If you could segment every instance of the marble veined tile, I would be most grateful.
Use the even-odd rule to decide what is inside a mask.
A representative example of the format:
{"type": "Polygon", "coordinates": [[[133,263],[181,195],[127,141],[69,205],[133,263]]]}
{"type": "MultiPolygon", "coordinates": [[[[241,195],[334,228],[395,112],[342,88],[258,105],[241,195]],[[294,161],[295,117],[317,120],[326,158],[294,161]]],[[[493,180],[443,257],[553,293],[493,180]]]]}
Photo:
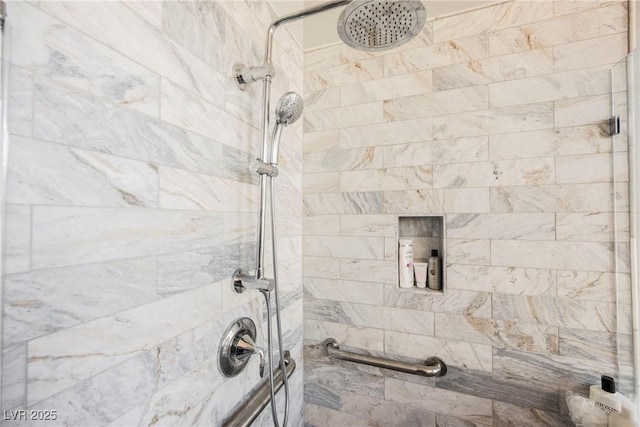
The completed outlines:
{"type": "Polygon", "coordinates": [[[496,56],[538,48],[565,44],[577,41],[619,33],[626,31],[627,11],[625,3],[615,3],[603,7],[595,8],[582,12],[530,23],[524,25],[507,28],[489,33],[489,49],[492,56],[496,56]]]}
{"type": "Polygon", "coordinates": [[[487,110],[440,116],[433,118],[433,139],[447,139],[521,131],[547,129],[553,128],[554,110],[552,103],[540,103],[500,109],[487,110]]]}
{"type": "Polygon", "coordinates": [[[491,84],[489,88],[490,99],[492,108],[499,108],[517,105],[527,104],[605,94],[610,93],[610,67],[598,67],[571,71],[550,73],[545,75],[491,84]]]}
{"type": "Polygon", "coordinates": [[[345,128],[340,130],[340,147],[344,149],[362,147],[375,147],[377,146],[427,141],[432,139],[432,128],[430,119],[421,118],[413,120],[404,120],[400,122],[385,122],[385,123],[345,128]]]}
{"type": "Polygon", "coordinates": [[[558,395],[556,386],[542,387],[532,384],[525,380],[508,378],[492,373],[474,370],[469,370],[452,367],[444,377],[436,378],[436,388],[494,400],[494,404],[501,401],[533,408],[552,411],[558,411],[558,395]]]}
{"type": "Polygon", "coordinates": [[[622,334],[618,335],[606,332],[585,331],[574,329],[561,328],[559,335],[559,343],[560,355],[563,356],[598,360],[606,363],[613,364],[617,363],[618,359],[618,340],[623,344],[619,346],[621,363],[626,363],[623,361],[630,361],[632,356],[625,346],[630,337],[622,334]]]}
{"type": "Polygon", "coordinates": [[[566,298],[578,300],[583,300],[615,303],[617,298],[616,293],[616,279],[618,280],[620,291],[620,296],[622,301],[629,301],[630,297],[629,276],[621,274],[603,272],[564,270],[557,270],[557,294],[559,298],[566,298]]]}
{"type": "Polygon", "coordinates": [[[493,240],[492,245],[492,264],[497,266],[518,267],[549,268],[568,269],[588,271],[613,271],[613,263],[611,259],[613,252],[612,244],[596,242],[532,241],[528,242],[512,240],[493,240]]]}
{"type": "Polygon", "coordinates": [[[396,236],[396,228],[397,220],[394,215],[343,215],[339,217],[340,225],[340,231],[342,235],[371,236],[381,236],[392,237],[396,236]]]}
{"type": "MultiPolygon", "coordinates": [[[[304,145],[303,150],[304,154],[322,151],[329,151],[338,148],[340,143],[340,130],[335,129],[333,130],[314,132],[310,132],[308,131],[304,132],[304,145]]],[[[363,128],[368,128],[368,125],[363,128]]]]}
{"type": "MultiPolygon", "coordinates": [[[[502,187],[491,188],[491,212],[609,212],[613,211],[612,193],[613,189],[611,183],[596,183],[592,184],[577,184],[555,185],[502,187]]],[[[620,184],[615,198],[624,202],[619,208],[624,211],[627,205],[622,197],[627,187],[620,184]]]]}
{"type": "Polygon", "coordinates": [[[132,406],[139,404],[150,398],[156,385],[156,370],[155,349],[145,352],[115,367],[76,384],[72,387],[40,402],[31,407],[35,410],[48,410],[54,406],[57,410],[57,419],[50,425],[105,425],[119,417],[122,413],[130,410],[132,406]]]}
{"type": "Polygon", "coordinates": [[[158,172],[159,182],[159,207],[165,209],[199,210],[221,212],[256,212],[258,204],[258,190],[255,185],[219,177],[193,173],[179,169],[161,167],[158,172]]]}
{"type": "Polygon", "coordinates": [[[385,386],[385,399],[424,409],[453,416],[476,423],[485,424],[490,424],[492,417],[492,403],[490,399],[483,398],[427,386],[412,384],[393,379],[386,379],[385,386]]]}
{"type": "Polygon", "coordinates": [[[553,55],[555,72],[567,70],[614,64],[621,60],[628,53],[628,38],[624,32],[607,36],[556,46],[555,45],[553,55]]]}
{"type": "Polygon", "coordinates": [[[156,264],[154,258],[140,258],[46,270],[38,270],[20,274],[7,276],[5,280],[5,343],[14,343],[24,341],[84,322],[156,300],[156,264]]]}
{"type": "Polygon", "coordinates": [[[594,154],[590,154],[575,156],[564,156],[556,158],[556,183],[561,184],[606,182],[610,182],[614,180],[617,182],[624,181],[628,181],[628,169],[627,152],[609,154],[611,153],[594,154]],[[588,174],[583,173],[588,170],[588,174]]]}
{"type": "Polygon", "coordinates": [[[439,313],[447,313],[486,318],[491,317],[491,297],[490,293],[482,292],[455,290],[449,290],[443,295],[439,294],[435,295],[423,292],[417,292],[413,289],[405,290],[399,289],[395,285],[386,285],[384,288],[384,305],[392,307],[396,307],[414,310],[429,311],[439,313]]]}
{"type": "Polygon", "coordinates": [[[373,306],[374,305],[356,304],[343,302],[339,304],[340,310],[340,322],[362,327],[379,328],[389,331],[395,331],[430,336],[434,336],[434,314],[425,311],[403,309],[395,307],[373,306]]]}
{"type": "Polygon", "coordinates": [[[430,69],[413,73],[374,80],[340,87],[340,101],[343,106],[346,105],[358,104],[381,100],[404,97],[432,92],[432,73],[430,69]]]}
{"type": "Polygon", "coordinates": [[[618,213],[604,212],[602,213],[560,213],[556,214],[557,240],[612,242],[615,236],[619,242],[625,242],[629,240],[629,227],[628,214],[624,213],[618,213]]]}
{"type": "Polygon", "coordinates": [[[249,152],[252,148],[252,142],[257,140],[258,131],[247,123],[233,116],[218,106],[199,96],[184,89],[168,80],[163,78],[161,96],[161,119],[174,125],[226,144],[237,147],[244,151],[249,152]]]}
{"type": "Polygon", "coordinates": [[[116,314],[56,332],[30,341],[28,345],[29,356],[27,390],[30,404],[38,402],[70,387],[96,374],[142,354],[183,331],[191,329],[205,322],[220,306],[220,288],[212,286],[206,286],[116,314]]]}
{"type": "Polygon", "coordinates": [[[389,54],[384,57],[384,76],[390,76],[399,75],[429,69],[486,58],[488,55],[488,47],[486,34],[466,38],[450,40],[443,42],[389,54]]]}
{"type": "Polygon", "coordinates": [[[397,262],[388,260],[373,260],[351,259],[341,259],[341,272],[340,277],[345,280],[364,281],[374,281],[386,283],[392,283],[396,281],[397,277],[397,262]]]}
{"type": "Polygon", "coordinates": [[[11,6],[13,33],[12,64],[30,70],[35,74],[65,85],[90,92],[100,98],[155,116],[159,114],[160,77],[137,63],[69,26],[63,24],[51,16],[23,2],[11,6]]]}
{"type": "Polygon", "coordinates": [[[337,214],[380,214],[383,210],[383,192],[359,192],[357,193],[327,193],[307,194],[303,195],[304,214],[307,216],[337,214]]]}
{"type": "Polygon", "coordinates": [[[489,212],[489,188],[461,188],[459,189],[426,189],[406,191],[390,191],[384,192],[384,212],[389,214],[412,213],[418,214],[447,212],[451,213],[484,212],[489,212]]]}
{"type": "Polygon", "coordinates": [[[384,286],[378,282],[350,281],[320,278],[316,278],[306,277],[304,283],[304,289],[305,297],[309,296],[316,299],[377,305],[381,305],[384,300],[384,286]]]}
{"type": "Polygon", "coordinates": [[[81,208],[65,207],[46,207],[36,206],[33,215],[33,227],[32,258],[33,268],[45,268],[117,259],[206,247],[222,241],[222,216],[216,213],[161,210],[81,208]]]}
{"type": "Polygon", "coordinates": [[[327,237],[323,236],[305,236],[303,252],[307,255],[316,256],[329,256],[341,258],[370,259],[375,259],[380,260],[384,259],[384,239],[381,237],[373,237],[331,236],[327,237]]]}
{"type": "Polygon", "coordinates": [[[433,427],[442,425],[435,422],[435,414],[430,410],[413,407],[405,405],[404,402],[392,402],[392,401],[348,393],[341,393],[340,408],[341,412],[359,417],[357,423],[365,423],[373,425],[382,425],[390,427],[401,427],[405,426],[424,427],[433,427]]]}
{"type": "MultiPolygon", "coordinates": [[[[309,93],[305,93],[304,100],[304,111],[307,112],[331,109],[340,107],[341,103],[341,95],[340,88],[329,88],[309,93]]],[[[353,102],[350,104],[359,103],[363,103],[368,101],[361,102],[353,102]]]]}
{"type": "Polygon", "coordinates": [[[206,63],[213,67],[219,66],[225,39],[226,13],[216,2],[164,2],[162,14],[162,29],[164,33],[206,63]]]}
{"type": "Polygon", "coordinates": [[[304,58],[304,71],[313,71],[337,66],[341,64],[341,46],[337,45],[322,47],[307,51],[305,51],[304,58]]]}
{"type": "Polygon", "coordinates": [[[520,159],[486,162],[461,163],[441,164],[434,166],[434,188],[471,187],[490,187],[512,185],[525,185],[530,186],[555,183],[555,167],[553,158],[536,158],[534,159],[520,159]]]}
{"type": "Polygon", "coordinates": [[[496,240],[501,239],[534,240],[555,240],[555,215],[550,213],[526,214],[490,214],[452,214],[447,216],[447,237],[473,239],[489,239],[496,240]]]}
{"type": "MultiPolygon", "coordinates": [[[[487,136],[464,138],[449,140],[441,140],[417,143],[387,145],[384,149],[384,167],[401,167],[416,166],[428,164],[441,164],[467,162],[475,162],[488,160],[489,151],[488,138],[487,136]]],[[[404,121],[398,123],[402,124],[408,122],[404,121]]]]}
{"type": "Polygon", "coordinates": [[[314,111],[304,114],[304,132],[311,132],[324,131],[334,129],[339,129],[372,124],[378,124],[383,122],[383,105],[381,100],[375,102],[346,106],[329,110],[318,111],[314,111]]]}
{"type": "MultiPolygon", "coordinates": [[[[581,126],[595,123],[599,124],[604,123],[609,120],[611,105],[611,94],[601,95],[587,96],[556,101],[554,107],[554,115],[555,125],[558,127],[581,126]]],[[[616,107],[616,111],[621,111],[622,117],[625,114],[616,107]]]]}
{"type": "Polygon", "coordinates": [[[9,345],[4,341],[2,353],[2,406],[6,408],[26,408],[26,392],[25,387],[26,381],[27,349],[26,344],[9,345]]]}
{"type": "Polygon", "coordinates": [[[126,5],[137,13],[147,21],[156,27],[160,28],[162,24],[162,2],[157,2],[137,1],[122,0],[125,5],[126,5]]]}
{"type": "Polygon", "coordinates": [[[311,389],[309,393],[305,393],[305,400],[310,403],[320,403],[322,399],[316,399],[315,394],[323,389],[326,389],[325,393],[334,393],[340,402],[342,394],[353,394],[361,396],[367,396],[380,399],[384,398],[384,378],[380,376],[374,375],[357,370],[343,367],[339,365],[327,364],[311,361],[307,361],[305,368],[305,382],[311,389]]]}
{"type": "Polygon", "coordinates": [[[432,188],[432,168],[429,166],[420,166],[416,167],[390,168],[367,170],[344,171],[340,173],[340,191],[344,193],[353,192],[384,191],[413,190],[428,189],[432,188]]]}
{"type": "Polygon", "coordinates": [[[475,61],[437,68],[433,70],[433,86],[435,91],[457,88],[475,85],[483,85],[492,83],[524,78],[553,72],[553,56],[550,48],[537,49],[520,53],[475,61]]]}
{"type": "Polygon", "coordinates": [[[572,427],[574,424],[568,415],[555,412],[514,405],[504,402],[495,401],[493,405],[493,427],[507,427],[516,425],[519,427],[572,427]]]}
{"type": "Polygon", "coordinates": [[[602,153],[611,152],[611,139],[604,125],[588,125],[575,127],[503,134],[489,135],[490,154],[492,159],[496,160],[512,158],[543,157],[602,153]]]}
{"type": "Polygon", "coordinates": [[[316,193],[335,193],[339,192],[339,186],[340,174],[337,172],[329,172],[325,173],[313,173],[305,174],[303,178],[303,191],[305,194],[316,193]]]}
{"type": "Polygon", "coordinates": [[[305,92],[318,90],[372,80],[376,80],[383,77],[383,65],[384,63],[382,58],[372,58],[361,61],[344,64],[329,68],[321,69],[305,73],[305,92]]]}
{"type": "Polygon", "coordinates": [[[304,235],[340,235],[340,215],[317,215],[315,216],[308,216],[304,218],[304,235]]]}
{"type": "Polygon", "coordinates": [[[382,168],[383,164],[383,150],[379,147],[368,147],[364,148],[356,148],[316,152],[311,152],[304,155],[304,162],[305,174],[312,173],[353,170],[368,169],[372,169],[376,170],[382,168]]]}
{"type": "Polygon", "coordinates": [[[599,332],[614,332],[616,328],[616,314],[615,303],[595,302],[583,300],[577,300],[538,296],[526,296],[502,294],[492,294],[493,319],[508,320],[517,319],[522,322],[536,323],[567,328],[587,330],[599,332]]]}
{"type": "MultiPolygon", "coordinates": [[[[41,4],[41,9],[58,19],[130,58],[135,58],[137,62],[180,85],[197,93],[201,93],[200,86],[208,84],[207,80],[197,80],[195,76],[203,77],[200,70],[193,70],[191,64],[193,55],[182,55],[185,51],[170,42],[154,25],[149,23],[130,8],[121,3],[108,3],[92,4],[77,2],[46,2],[41,4]],[[132,39],[136,39],[136,43],[131,43],[132,39]]],[[[215,71],[210,69],[209,76],[209,81],[220,80],[215,71]]]]}
{"type": "Polygon", "coordinates": [[[547,20],[553,17],[553,2],[536,2],[524,1],[522,2],[503,3],[497,5],[470,11],[462,14],[458,14],[440,19],[434,20],[434,42],[443,41],[480,34],[492,30],[517,26],[531,22],[547,20]]]}
{"type": "Polygon", "coordinates": [[[440,338],[490,345],[496,348],[509,348],[522,351],[550,354],[559,354],[558,327],[528,323],[512,320],[499,320],[435,313],[435,335],[440,338]]]}
{"type": "Polygon", "coordinates": [[[589,384],[599,384],[601,371],[616,372],[615,364],[609,364],[593,358],[579,358],[571,356],[562,356],[521,352],[501,349],[495,349],[493,360],[493,372],[509,378],[523,380],[544,389],[554,386],[563,391],[584,387],[589,384]]]}
{"type": "Polygon", "coordinates": [[[7,111],[7,124],[9,132],[17,135],[32,136],[33,107],[34,87],[33,72],[13,66],[9,68],[9,87],[7,111]]]}
{"type": "Polygon", "coordinates": [[[158,255],[158,292],[160,296],[165,296],[228,279],[238,267],[251,265],[255,252],[253,243],[233,243],[221,245],[213,245],[201,249],[158,255]]]}
{"type": "Polygon", "coordinates": [[[157,207],[158,178],[156,167],[150,164],[92,151],[73,148],[19,137],[15,137],[10,148],[11,161],[8,169],[7,199],[9,203],[48,205],[65,205],[127,207],[132,206],[157,207]]]}
{"type": "MultiPolygon", "coordinates": [[[[470,265],[458,264],[451,261],[449,256],[446,261],[452,262],[447,268],[447,289],[457,289],[474,291],[536,296],[556,296],[556,271],[552,269],[543,269],[487,266],[481,265],[470,265]]],[[[448,241],[447,247],[450,251],[451,247],[448,241]]]]}
{"type": "Polygon", "coordinates": [[[34,123],[34,137],[41,139],[99,151],[129,158],[147,161],[156,164],[178,167],[219,176],[225,169],[219,166],[223,157],[224,141],[218,142],[131,110],[100,101],[93,96],[85,93],[41,83],[35,86],[34,123]]]}
{"type": "Polygon", "coordinates": [[[447,238],[446,259],[449,265],[459,264],[480,265],[490,265],[491,261],[490,256],[490,240],[483,239],[479,240],[471,239],[457,239],[447,238]]]}
{"type": "Polygon", "coordinates": [[[384,102],[384,115],[385,121],[399,121],[459,113],[470,111],[482,110],[488,108],[489,102],[488,90],[486,86],[473,86],[466,88],[454,89],[410,96],[397,98],[387,98],[384,102]]]}
{"type": "Polygon", "coordinates": [[[349,425],[374,426],[376,421],[367,422],[363,421],[361,414],[353,415],[320,405],[308,403],[305,402],[304,413],[304,427],[321,427],[327,425],[349,425]]]}
{"type": "Polygon", "coordinates": [[[4,263],[4,274],[22,273],[29,270],[30,266],[31,236],[31,229],[32,215],[30,206],[13,205],[7,204],[5,210],[5,221],[6,233],[3,263],[4,263]]]}

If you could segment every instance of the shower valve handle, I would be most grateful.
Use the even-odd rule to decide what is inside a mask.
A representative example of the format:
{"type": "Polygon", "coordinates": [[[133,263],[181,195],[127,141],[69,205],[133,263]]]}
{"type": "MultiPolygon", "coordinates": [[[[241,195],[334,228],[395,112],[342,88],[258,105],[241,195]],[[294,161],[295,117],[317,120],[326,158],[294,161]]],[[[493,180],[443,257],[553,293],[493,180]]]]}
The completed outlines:
{"type": "Polygon", "coordinates": [[[261,379],[264,375],[265,365],[265,355],[263,349],[260,347],[258,347],[252,337],[248,334],[244,334],[236,341],[235,346],[236,356],[240,359],[251,357],[252,355],[257,353],[259,357],[259,372],[261,379]]]}

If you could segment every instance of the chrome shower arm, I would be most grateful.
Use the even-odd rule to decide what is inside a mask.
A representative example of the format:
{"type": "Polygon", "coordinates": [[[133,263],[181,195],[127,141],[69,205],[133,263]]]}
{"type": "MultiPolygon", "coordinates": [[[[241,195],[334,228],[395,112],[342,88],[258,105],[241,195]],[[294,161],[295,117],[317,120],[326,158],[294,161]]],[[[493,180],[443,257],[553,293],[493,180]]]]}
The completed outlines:
{"type": "Polygon", "coordinates": [[[304,18],[315,14],[324,12],[337,7],[344,6],[352,2],[354,0],[338,0],[300,10],[283,16],[273,21],[268,30],[265,51],[264,61],[267,65],[271,62],[272,52],[272,41],[275,31],[278,26],[304,18]]]}

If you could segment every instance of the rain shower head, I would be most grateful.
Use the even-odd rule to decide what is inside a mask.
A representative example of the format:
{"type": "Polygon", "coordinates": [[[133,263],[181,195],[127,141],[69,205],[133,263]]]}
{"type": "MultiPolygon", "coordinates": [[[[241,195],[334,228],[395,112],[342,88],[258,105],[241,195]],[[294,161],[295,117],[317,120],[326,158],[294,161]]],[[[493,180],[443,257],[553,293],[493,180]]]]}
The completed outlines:
{"type": "Polygon", "coordinates": [[[286,126],[292,124],[299,119],[302,114],[304,105],[302,97],[298,94],[294,92],[287,92],[281,97],[276,106],[275,114],[276,120],[272,138],[271,159],[271,165],[277,165],[279,153],[279,146],[282,130],[286,126]]]}
{"type": "Polygon", "coordinates": [[[288,125],[292,124],[299,119],[302,114],[304,106],[303,100],[301,96],[294,92],[287,92],[281,97],[276,106],[275,114],[276,116],[276,123],[281,124],[288,125]]]}
{"type": "Polygon", "coordinates": [[[339,18],[337,26],[338,33],[343,42],[349,46],[363,51],[381,51],[391,49],[406,43],[421,31],[426,21],[426,11],[421,1],[417,0],[355,0],[344,9],[339,18]]]}

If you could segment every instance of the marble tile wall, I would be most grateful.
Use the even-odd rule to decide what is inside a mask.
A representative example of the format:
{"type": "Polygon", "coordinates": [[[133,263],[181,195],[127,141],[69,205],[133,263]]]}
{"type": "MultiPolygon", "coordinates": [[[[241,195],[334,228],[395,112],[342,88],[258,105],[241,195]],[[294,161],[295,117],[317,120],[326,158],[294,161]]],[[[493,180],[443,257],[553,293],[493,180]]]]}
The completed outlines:
{"type": "MultiPolygon", "coordinates": [[[[233,62],[258,63],[261,59],[267,27],[275,15],[268,2],[185,1],[57,2],[9,2],[8,27],[11,37],[7,205],[6,274],[3,279],[2,410],[41,409],[57,411],[52,425],[218,425],[260,380],[256,360],[240,376],[227,380],[218,372],[217,351],[222,332],[236,317],[249,316],[257,323],[260,344],[264,339],[264,303],[260,294],[236,295],[230,288],[230,275],[236,268],[253,266],[258,198],[257,179],[250,166],[259,148],[260,85],[239,92],[229,75],[233,62]]],[[[302,123],[289,127],[283,136],[281,170],[277,184],[280,270],[286,347],[300,366],[292,378],[291,419],[294,425],[302,425],[302,137],[302,123]]],[[[287,90],[303,91],[302,50],[284,28],[275,35],[274,58],[278,75],[273,84],[274,99],[287,90]]],[[[4,419],[3,425],[43,425],[43,421],[14,421],[4,419]]],[[[255,425],[272,425],[268,413],[255,425]]]]}
{"type": "Polygon", "coordinates": [[[627,170],[610,166],[625,163],[625,151],[614,152],[605,124],[610,114],[610,68],[627,53],[627,6],[625,1],[537,1],[515,0],[428,21],[419,38],[393,51],[371,54],[336,45],[305,52],[304,183],[304,236],[305,424],[311,426],[341,425],[430,426],[571,426],[563,399],[565,390],[584,392],[606,372],[618,377],[623,392],[634,393],[629,376],[617,368],[629,361],[630,309],[626,187],[627,170]],[[445,294],[398,289],[396,271],[398,215],[444,215],[446,256],[445,294]],[[344,348],[418,363],[435,354],[447,361],[450,369],[446,376],[432,380],[327,358],[319,344],[328,337],[336,338],[344,348]]]}

